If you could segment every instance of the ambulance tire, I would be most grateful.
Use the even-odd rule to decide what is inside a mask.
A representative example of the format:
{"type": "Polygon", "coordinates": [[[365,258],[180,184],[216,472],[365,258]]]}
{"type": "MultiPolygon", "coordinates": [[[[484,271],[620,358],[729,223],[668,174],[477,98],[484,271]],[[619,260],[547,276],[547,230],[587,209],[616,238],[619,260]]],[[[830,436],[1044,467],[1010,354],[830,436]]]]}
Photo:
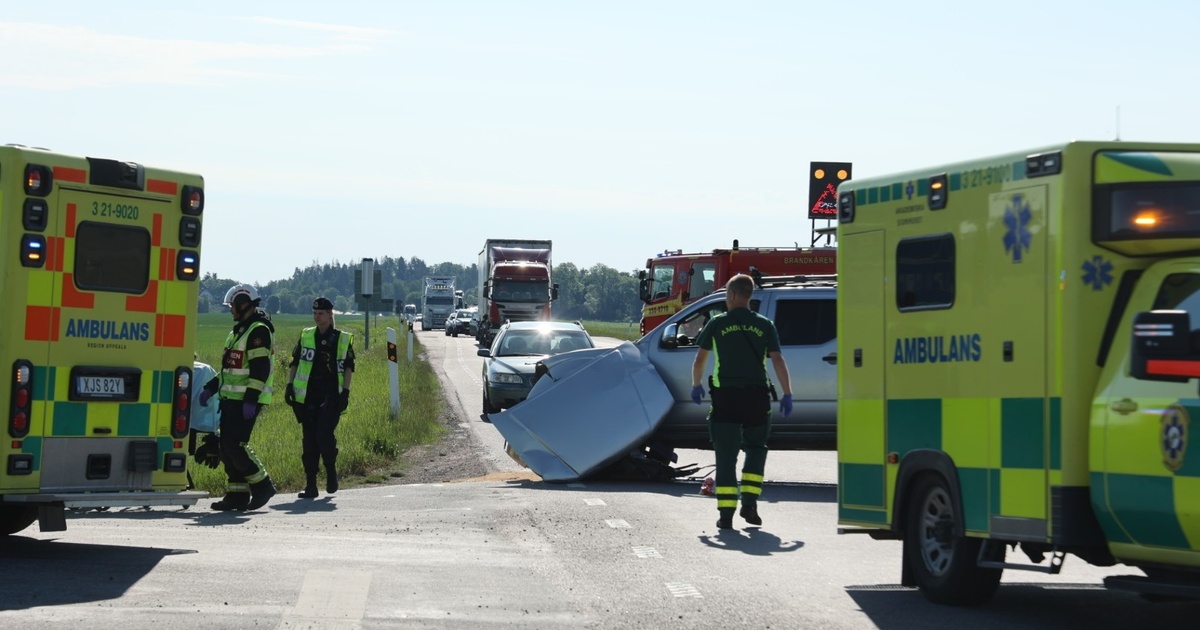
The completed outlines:
{"type": "Polygon", "coordinates": [[[6,536],[22,531],[38,520],[38,508],[34,505],[6,505],[0,504],[0,535],[6,536]]]}
{"type": "Polygon", "coordinates": [[[932,602],[956,606],[976,606],[987,602],[997,590],[1002,573],[1002,569],[987,569],[976,566],[983,539],[957,536],[953,533],[955,522],[962,518],[954,513],[955,507],[949,487],[940,475],[926,474],[917,480],[908,507],[904,546],[905,559],[920,590],[932,602]]]}

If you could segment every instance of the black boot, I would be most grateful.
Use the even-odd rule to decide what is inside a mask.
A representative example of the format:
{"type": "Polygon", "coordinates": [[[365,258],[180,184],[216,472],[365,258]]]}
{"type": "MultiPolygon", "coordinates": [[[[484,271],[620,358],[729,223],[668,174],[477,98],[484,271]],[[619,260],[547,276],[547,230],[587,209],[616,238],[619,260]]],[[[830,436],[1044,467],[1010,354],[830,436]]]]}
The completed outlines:
{"type": "Polygon", "coordinates": [[[250,501],[251,495],[245,492],[228,492],[222,499],[212,504],[212,509],[219,511],[245,511],[250,501]]]}
{"type": "Polygon", "coordinates": [[[762,518],[758,515],[755,501],[747,501],[743,500],[740,515],[746,522],[752,525],[758,526],[762,526],[762,518]]]}
{"type": "Polygon", "coordinates": [[[317,483],[315,475],[308,475],[305,489],[297,495],[303,499],[312,499],[318,497],[317,483]]]}
{"type": "Polygon", "coordinates": [[[256,483],[250,484],[251,496],[249,503],[246,508],[248,510],[255,510],[262,507],[276,494],[276,490],[268,476],[262,480],[256,483]]]}
{"type": "Polygon", "coordinates": [[[716,524],[719,529],[733,529],[733,524],[732,519],[734,510],[731,508],[720,508],[719,511],[720,517],[716,524]]]}
{"type": "Polygon", "coordinates": [[[336,493],[339,488],[338,476],[335,468],[331,466],[327,466],[326,470],[327,478],[327,483],[326,487],[327,493],[332,494],[336,493]]]}

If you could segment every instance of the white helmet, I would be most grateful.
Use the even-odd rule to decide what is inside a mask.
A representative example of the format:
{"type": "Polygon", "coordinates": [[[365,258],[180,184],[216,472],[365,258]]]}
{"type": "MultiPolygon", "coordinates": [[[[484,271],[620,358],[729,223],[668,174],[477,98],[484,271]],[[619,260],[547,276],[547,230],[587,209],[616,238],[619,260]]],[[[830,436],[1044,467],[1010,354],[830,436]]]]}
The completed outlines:
{"type": "Polygon", "coordinates": [[[260,297],[256,289],[252,286],[248,284],[238,284],[230,288],[225,295],[223,303],[226,306],[231,306],[236,303],[247,303],[258,304],[260,297]]]}

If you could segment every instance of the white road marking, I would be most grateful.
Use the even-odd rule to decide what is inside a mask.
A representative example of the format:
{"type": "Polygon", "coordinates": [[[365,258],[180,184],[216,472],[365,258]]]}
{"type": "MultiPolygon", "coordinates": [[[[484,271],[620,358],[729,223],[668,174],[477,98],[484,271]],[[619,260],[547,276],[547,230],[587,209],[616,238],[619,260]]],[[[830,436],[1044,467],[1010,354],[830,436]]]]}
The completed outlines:
{"type": "Polygon", "coordinates": [[[586,505],[591,506],[602,506],[606,505],[605,501],[601,499],[597,498],[589,498],[584,501],[586,505]]]}
{"type": "Polygon", "coordinates": [[[612,528],[630,528],[631,526],[628,522],[622,519],[606,519],[605,522],[612,528]]]}
{"type": "MultiPolygon", "coordinates": [[[[474,370],[473,366],[468,365],[463,351],[464,345],[460,343],[453,343],[456,353],[456,358],[459,365],[468,376],[481,393],[483,389],[483,383],[479,373],[474,370]]],[[[452,343],[448,339],[446,343],[452,343]]]]}
{"type": "Polygon", "coordinates": [[[292,609],[281,618],[277,630],[361,630],[372,576],[370,572],[312,570],[307,572],[295,605],[292,609]]]}
{"type": "Polygon", "coordinates": [[[678,598],[688,597],[697,598],[703,598],[703,596],[696,587],[686,583],[669,582],[664,584],[672,594],[678,598]]]}
{"type": "Polygon", "coordinates": [[[655,548],[646,546],[636,546],[632,548],[634,555],[640,558],[662,558],[661,554],[655,548]]]}

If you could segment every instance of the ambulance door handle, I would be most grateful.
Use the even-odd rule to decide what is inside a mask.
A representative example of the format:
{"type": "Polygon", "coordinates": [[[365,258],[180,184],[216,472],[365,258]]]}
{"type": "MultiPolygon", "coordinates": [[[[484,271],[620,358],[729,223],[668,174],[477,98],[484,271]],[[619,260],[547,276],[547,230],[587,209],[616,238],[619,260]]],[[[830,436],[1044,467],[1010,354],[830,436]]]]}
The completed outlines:
{"type": "Polygon", "coordinates": [[[1121,414],[1128,414],[1138,410],[1138,404],[1127,397],[1121,400],[1112,402],[1110,405],[1110,409],[1115,412],[1121,414]]]}

